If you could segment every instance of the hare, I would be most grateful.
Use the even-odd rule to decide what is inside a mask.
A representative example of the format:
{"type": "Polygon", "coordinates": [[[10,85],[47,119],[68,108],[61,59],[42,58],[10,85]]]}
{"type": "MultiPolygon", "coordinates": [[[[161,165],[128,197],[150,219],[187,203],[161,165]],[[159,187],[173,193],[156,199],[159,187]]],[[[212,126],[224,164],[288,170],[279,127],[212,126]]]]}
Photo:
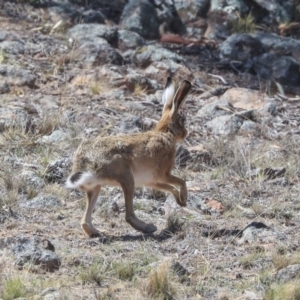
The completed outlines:
{"type": "Polygon", "coordinates": [[[181,206],[186,206],[187,196],[187,188],[184,180],[171,174],[175,159],[176,143],[183,140],[188,133],[185,127],[185,117],[180,111],[191,88],[191,83],[185,80],[177,89],[174,79],[168,77],[162,98],[164,105],[162,116],[154,129],[147,132],[118,136],[99,137],[92,140],[85,141],[80,145],[75,153],[72,173],[68,178],[66,184],[68,188],[77,188],[87,193],[86,208],[81,223],[81,227],[88,236],[99,236],[99,232],[93,225],[91,216],[102,186],[106,185],[121,186],[125,199],[125,219],[133,228],[144,233],[149,234],[157,230],[156,226],[151,223],[148,224],[137,218],[133,209],[134,186],[144,186],[169,192],[173,195],[177,203],[181,206]]]}

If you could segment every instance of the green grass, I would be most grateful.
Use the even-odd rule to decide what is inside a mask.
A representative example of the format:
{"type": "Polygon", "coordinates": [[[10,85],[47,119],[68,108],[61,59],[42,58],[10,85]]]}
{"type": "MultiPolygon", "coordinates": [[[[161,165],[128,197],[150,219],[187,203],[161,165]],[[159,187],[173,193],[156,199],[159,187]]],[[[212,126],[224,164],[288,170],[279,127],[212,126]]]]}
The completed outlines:
{"type": "Polygon", "coordinates": [[[20,278],[16,277],[14,278],[10,278],[4,281],[4,285],[3,292],[2,296],[3,300],[10,300],[26,296],[26,289],[20,278]]]}
{"type": "Polygon", "coordinates": [[[255,31],[255,24],[253,16],[250,14],[249,14],[244,17],[242,17],[238,12],[237,17],[237,19],[232,22],[232,30],[231,28],[232,33],[251,33],[255,31]]]}

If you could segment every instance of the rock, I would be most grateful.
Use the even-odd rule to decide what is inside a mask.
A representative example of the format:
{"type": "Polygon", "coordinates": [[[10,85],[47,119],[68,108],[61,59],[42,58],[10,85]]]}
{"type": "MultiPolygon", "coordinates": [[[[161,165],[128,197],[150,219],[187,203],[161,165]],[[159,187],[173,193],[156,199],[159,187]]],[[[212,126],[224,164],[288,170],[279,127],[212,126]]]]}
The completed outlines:
{"type": "MultiPolygon", "coordinates": [[[[254,0],[255,3],[259,5],[262,9],[261,11],[264,11],[263,20],[266,22],[272,23],[275,21],[278,23],[287,23],[291,21],[292,20],[293,12],[293,8],[294,4],[293,0],[289,0],[281,2],[282,1],[274,0],[254,0]]],[[[255,16],[255,11],[254,14],[255,16]]]]}
{"type": "Polygon", "coordinates": [[[32,73],[32,72],[16,66],[4,64],[0,64],[0,79],[7,82],[9,85],[16,86],[27,86],[32,88],[35,87],[35,82],[36,78],[32,73]]]}
{"type": "Polygon", "coordinates": [[[184,78],[188,80],[193,81],[194,79],[193,73],[191,71],[188,67],[181,63],[178,63],[173,60],[167,59],[166,59],[162,61],[154,61],[151,65],[146,68],[144,74],[148,77],[152,79],[154,79],[158,82],[165,82],[166,78],[169,76],[176,76],[177,73],[181,74],[182,78],[184,78]]]}
{"type": "Polygon", "coordinates": [[[257,56],[265,52],[263,45],[259,39],[247,34],[233,34],[224,41],[220,46],[220,54],[221,58],[244,62],[244,64],[250,64],[245,68],[249,70],[252,66],[252,59],[257,56]]]}
{"type": "Polygon", "coordinates": [[[109,45],[101,42],[99,38],[94,42],[87,42],[83,44],[76,49],[70,58],[76,61],[81,61],[79,62],[85,61],[87,65],[94,67],[97,66],[107,64],[121,65],[125,62],[123,58],[119,52],[109,45]]]}
{"type": "Polygon", "coordinates": [[[184,58],[181,56],[164,48],[154,45],[149,45],[137,49],[134,54],[133,57],[133,62],[138,66],[145,68],[147,67],[154,62],[169,60],[173,61],[179,64],[184,64],[185,62],[184,58]]]}
{"type": "Polygon", "coordinates": [[[6,130],[11,127],[13,127],[22,128],[25,133],[29,130],[32,123],[32,120],[30,116],[24,110],[20,109],[2,108],[0,106],[0,132],[2,132],[6,130]]]}
{"type": "Polygon", "coordinates": [[[263,298],[255,293],[254,292],[245,290],[240,298],[240,300],[263,300],[263,298]]]}
{"type": "Polygon", "coordinates": [[[211,98],[211,102],[210,102],[206,104],[198,111],[197,116],[203,118],[207,119],[211,119],[216,117],[223,116],[227,115],[234,111],[235,109],[231,103],[230,103],[225,99],[218,99],[214,97],[215,98],[211,98]],[[221,109],[224,108],[226,109],[221,109]]]}
{"type": "Polygon", "coordinates": [[[259,222],[251,222],[242,232],[242,236],[240,240],[239,239],[238,244],[249,243],[254,243],[252,242],[264,244],[271,243],[277,244],[281,241],[285,241],[287,238],[285,234],[283,233],[278,232],[272,228],[267,226],[263,223],[259,222]]]}
{"type": "Polygon", "coordinates": [[[45,270],[52,272],[60,268],[61,263],[60,259],[56,253],[52,251],[43,249],[44,248],[39,247],[39,241],[36,237],[30,239],[22,237],[17,239],[16,244],[13,246],[12,251],[16,258],[15,264],[22,267],[24,264],[28,263],[36,265],[40,265],[45,270]]]}
{"type": "Polygon", "coordinates": [[[51,287],[46,289],[39,295],[43,296],[43,300],[50,300],[61,299],[61,294],[60,296],[59,290],[58,292],[55,288],[51,287]]]}
{"type": "Polygon", "coordinates": [[[171,265],[171,269],[179,276],[186,276],[190,275],[190,272],[184,267],[183,267],[181,263],[177,262],[176,262],[171,265]]]}
{"type": "Polygon", "coordinates": [[[46,208],[51,208],[55,206],[61,206],[61,202],[58,198],[57,196],[50,194],[39,194],[39,195],[30,200],[27,201],[22,203],[21,204],[20,206],[27,208],[37,208],[41,209],[46,208]]]}
{"type": "Polygon", "coordinates": [[[143,0],[129,0],[129,1],[124,8],[121,18],[120,24],[121,28],[127,30],[136,32],[144,38],[149,39],[155,39],[159,37],[159,22],[156,11],[153,5],[149,1],[143,0]]]}
{"type": "Polygon", "coordinates": [[[118,34],[119,34],[118,44],[118,48],[123,51],[129,49],[135,49],[145,44],[145,42],[143,38],[137,33],[132,31],[124,30],[119,30],[118,34]]]}
{"type": "Polygon", "coordinates": [[[237,115],[223,115],[225,116],[221,116],[217,117],[210,121],[206,123],[206,126],[213,134],[218,135],[233,135],[237,133],[242,125],[245,119],[237,115]]]}
{"type": "Polygon", "coordinates": [[[113,46],[117,45],[118,37],[118,33],[117,28],[108,26],[109,25],[95,24],[78,24],[68,30],[68,34],[73,40],[78,41],[78,43],[82,45],[83,44],[87,42],[91,42],[93,44],[98,45],[98,44],[102,45],[103,43],[103,39],[113,46]]]}
{"type": "Polygon", "coordinates": [[[0,43],[0,50],[1,50],[8,53],[16,55],[21,54],[22,54],[25,52],[25,48],[23,43],[16,41],[4,41],[0,43]]]}
{"type": "Polygon", "coordinates": [[[294,58],[300,63],[300,41],[296,39],[288,37],[284,37],[276,35],[277,34],[262,32],[258,32],[253,35],[253,36],[260,41],[265,49],[266,49],[267,53],[272,53],[276,54],[280,56],[290,56],[290,55],[294,58]]]}
{"type": "Polygon", "coordinates": [[[231,88],[226,91],[219,99],[219,101],[222,101],[219,105],[224,101],[225,107],[226,105],[226,101],[236,108],[241,108],[246,110],[262,108],[265,104],[267,96],[258,91],[245,88],[231,88]]]}
{"type": "Polygon", "coordinates": [[[35,189],[39,189],[43,187],[44,187],[45,184],[42,178],[41,178],[33,171],[27,170],[25,170],[20,173],[20,177],[24,182],[26,185],[25,189],[26,188],[31,187],[35,189]]]}
{"type": "Polygon", "coordinates": [[[245,120],[238,131],[239,135],[251,136],[255,136],[260,137],[262,133],[261,126],[262,128],[262,126],[250,120],[245,120]]]}
{"type": "Polygon", "coordinates": [[[174,1],[170,1],[169,0],[165,1],[160,1],[159,5],[156,5],[156,10],[160,25],[160,34],[162,34],[166,32],[169,32],[174,33],[179,35],[183,35],[187,33],[187,29],[185,25],[179,15],[175,5],[174,1]]]}
{"type": "Polygon", "coordinates": [[[290,265],[285,268],[280,270],[277,274],[276,277],[277,281],[282,282],[280,283],[285,283],[294,279],[300,279],[300,264],[292,264],[294,265],[290,265]]]}
{"type": "Polygon", "coordinates": [[[263,79],[272,79],[279,83],[283,85],[287,85],[298,86],[300,83],[300,64],[293,58],[289,56],[280,56],[273,53],[265,53],[253,59],[254,65],[253,67],[256,73],[263,79]]]}
{"type": "Polygon", "coordinates": [[[191,161],[192,157],[188,149],[181,145],[179,145],[176,150],[175,163],[177,166],[184,167],[187,165],[187,162],[191,161]]]}
{"type": "Polygon", "coordinates": [[[105,19],[106,19],[105,15],[100,11],[95,10],[91,9],[91,10],[84,11],[81,16],[83,24],[84,23],[98,23],[102,24],[105,23],[105,19]]]}
{"type": "Polygon", "coordinates": [[[208,0],[186,0],[188,1],[180,0],[175,0],[174,3],[177,11],[182,21],[185,23],[192,21],[193,21],[199,17],[206,17],[208,11],[210,6],[210,1],[208,0]]]}
{"type": "Polygon", "coordinates": [[[238,11],[243,14],[243,13],[247,13],[249,10],[249,9],[244,0],[231,0],[227,1],[219,0],[211,0],[210,9],[212,11],[230,11],[228,10],[234,11],[238,11]]]}
{"type": "Polygon", "coordinates": [[[82,12],[74,6],[73,5],[69,5],[66,3],[57,3],[56,1],[56,3],[48,8],[48,12],[52,22],[56,25],[59,21],[60,22],[64,24],[72,24],[77,23],[82,20],[81,19],[82,12]]]}
{"type": "Polygon", "coordinates": [[[228,11],[224,10],[214,9],[210,9],[210,12],[208,13],[207,20],[207,27],[205,32],[204,35],[205,38],[210,39],[225,40],[229,36],[231,35],[231,31],[232,23],[237,18],[233,11],[232,6],[231,8],[230,6],[228,11]]]}
{"type": "Polygon", "coordinates": [[[55,130],[49,135],[43,136],[40,140],[40,142],[48,144],[57,143],[65,141],[69,139],[70,139],[70,135],[67,133],[63,131],[59,130],[55,130]]]}
{"type": "Polygon", "coordinates": [[[63,183],[65,178],[66,177],[68,172],[70,171],[72,163],[72,158],[68,157],[67,158],[63,158],[55,161],[49,164],[45,172],[45,177],[48,182],[52,183],[56,182],[59,183],[63,183]]]}
{"type": "Polygon", "coordinates": [[[148,93],[153,93],[157,91],[160,87],[156,81],[154,80],[152,80],[144,76],[139,75],[135,73],[136,74],[129,74],[125,76],[124,81],[125,79],[125,84],[130,92],[135,92],[137,87],[141,90],[148,93]]]}
{"type": "Polygon", "coordinates": [[[8,83],[5,81],[6,82],[1,82],[0,85],[0,94],[10,93],[8,92],[10,92],[10,88],[8,83]]]}

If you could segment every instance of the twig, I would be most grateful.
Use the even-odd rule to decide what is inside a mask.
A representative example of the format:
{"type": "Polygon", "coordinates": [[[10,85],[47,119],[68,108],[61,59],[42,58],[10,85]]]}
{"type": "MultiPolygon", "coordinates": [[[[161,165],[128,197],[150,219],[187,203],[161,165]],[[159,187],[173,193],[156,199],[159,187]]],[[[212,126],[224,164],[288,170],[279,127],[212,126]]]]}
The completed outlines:
{"type": "Polygon", "coordinates": [[[216,78],[220,79],[221,80],[223,84],[227,85],[228,84],[224,78],[222,76],[218,75],[210,74],[208,72],[208,75],[213,77],[216,78]]]}

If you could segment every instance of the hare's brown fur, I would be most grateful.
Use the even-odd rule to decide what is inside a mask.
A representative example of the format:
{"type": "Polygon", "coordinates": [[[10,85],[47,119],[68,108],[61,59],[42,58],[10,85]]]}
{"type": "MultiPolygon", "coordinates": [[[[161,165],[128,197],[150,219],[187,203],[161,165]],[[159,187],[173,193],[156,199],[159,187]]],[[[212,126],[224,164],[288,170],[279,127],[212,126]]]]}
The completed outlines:
{"type": "MultiPolygon", "coordinates": [[[[178,112],[179,108],[183,105],[184,99],[190,88],[190,83],[185,81],[174,96],[175,90],[167,96],[163,114],[155,129],[143,133],[119,136],[99,137],[93,140],[86,140],[79,146],[75,154],[72,173],[68,180],[67,184],[69,187],[78,188],[87,192],[87,199],[86,210],[81,222],[82,229],[90,236],[97,235],[98,231],[94,227],[91,220],[91,215],[100,192],[101,186],[106,185],[114,185],[121,186],[125,197],[126,219],[131,226],[145,233],[151,233],[157,229],[153,224],[147,224],[137,218],[134,213],[133,208],[133,195],[135,186],[146,186],[161,190],[167,191],[173,194],[177,203],[182,206],[186,206],[187,192],[185,181],[170,174],[175,160],[176,143],[186,137],[187,133],[184,124],[185,118],[178,112]]],[[[175,84],[169,79],[166,90],[175,84]]]]}

